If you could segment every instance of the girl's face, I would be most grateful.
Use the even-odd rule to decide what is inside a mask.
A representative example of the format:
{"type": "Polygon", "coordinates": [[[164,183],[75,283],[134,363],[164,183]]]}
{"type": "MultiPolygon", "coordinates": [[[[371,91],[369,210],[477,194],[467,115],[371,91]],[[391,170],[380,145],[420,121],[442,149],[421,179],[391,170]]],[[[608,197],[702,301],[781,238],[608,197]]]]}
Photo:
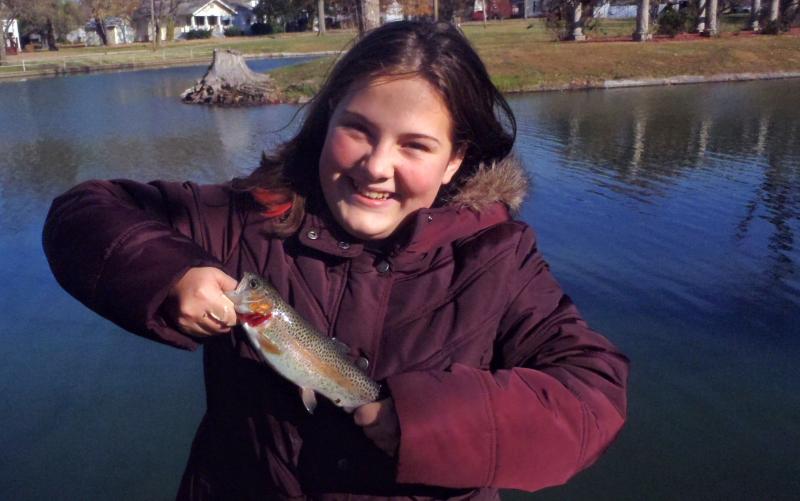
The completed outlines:
{"type": "Polygon", "coordinates": [[[354,83],[333,112],[320,158],[319,172],[322,190],[327,203],[336,220],[348,233],[362,240],[386,239],[416,211],[432,205],[441,186],[452,179],[463,159],[463,153],[455,150],[452,141],[452,124],[450,114],[443,101],[428,82],[418,77],[402,78],[383,78],[354,83]]]}

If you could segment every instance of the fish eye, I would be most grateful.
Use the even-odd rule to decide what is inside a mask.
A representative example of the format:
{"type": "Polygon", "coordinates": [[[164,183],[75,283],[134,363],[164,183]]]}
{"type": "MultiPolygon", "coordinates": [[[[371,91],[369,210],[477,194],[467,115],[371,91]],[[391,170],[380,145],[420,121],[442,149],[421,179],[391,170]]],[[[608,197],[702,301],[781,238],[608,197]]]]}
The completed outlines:
{"type": "Polygon", "coordinates": [[[249,287],[254,289],[258,287],[258,281],[255,279],[251,279],[249,283],[249,287]]]}

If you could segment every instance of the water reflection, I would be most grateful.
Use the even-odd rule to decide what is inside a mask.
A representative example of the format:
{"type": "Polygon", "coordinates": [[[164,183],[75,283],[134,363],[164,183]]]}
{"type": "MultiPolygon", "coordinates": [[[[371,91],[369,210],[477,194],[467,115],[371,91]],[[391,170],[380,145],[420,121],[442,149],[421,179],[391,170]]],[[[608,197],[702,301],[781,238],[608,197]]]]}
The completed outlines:
{"type": "MultiPolygon", "coordinates": [[[[710,200],[722,194],[706,191],[710,187],[727,190],[725,204],[737,200],[739,219],[730,235],[740,243],[749,238],[762,238],[753,231],[754,224],[768,223],[770,235],[764,240],[770,253],[770,276],[777,281],[784,281],[796,274],[797,249],[794,242],[800,203],[800,149],[797,131],[800,123],[800,93],[786,91],[797,88],[795,81],[749,84],[647,89],[635,91],[584,92],[513,101],[520,110],[519,122],[536,124],[521,132],[552,140],[549,147],[566,160],[561,168],[591,173],[591,182],[600,195],[618,194],[646,204],[659,203],[677,193],[689,198],[700,196],[710,200]],[[734,184],[722,188],[726,179],[734,184]]],[[[714,203],[698,204],[697,210],[715,211],[714,203]]],[[[535,166],[539,159],[531,156],[529,162],[535,166]]]]}

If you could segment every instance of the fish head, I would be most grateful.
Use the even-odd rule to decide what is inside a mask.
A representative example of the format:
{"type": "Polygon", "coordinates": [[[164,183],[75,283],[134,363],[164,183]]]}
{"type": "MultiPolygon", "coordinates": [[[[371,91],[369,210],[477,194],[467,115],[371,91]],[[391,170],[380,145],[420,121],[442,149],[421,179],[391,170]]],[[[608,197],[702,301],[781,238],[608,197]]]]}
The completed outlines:
{"type": "Polygon", "coordinates": [[[234,304],[234,308],[240,321],[247,324],[256,325],[267,321],[272,317],[275,306],[280,297],[277,292],[266,279],[251,273],[245,273],[235,290],[224,293],[234,304]]]}

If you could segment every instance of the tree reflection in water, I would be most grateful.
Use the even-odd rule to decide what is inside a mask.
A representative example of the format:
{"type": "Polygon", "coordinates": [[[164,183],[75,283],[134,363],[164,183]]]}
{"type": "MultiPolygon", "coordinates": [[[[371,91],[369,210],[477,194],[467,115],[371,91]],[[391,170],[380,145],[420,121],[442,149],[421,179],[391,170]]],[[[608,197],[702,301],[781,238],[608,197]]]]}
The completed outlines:
{"type": "Polygon", "coordinates": [[[742,199],[740,222],[735,227],[733,237],[737,242],[745,242],[757,221],[765,221],[770,227],[767,247],[770,253],[770,275],[773,280],[784,281],[796,274],[795,232],[800,206],[800,137],[800,95],[769,91],[770,87],[785,89],[785,82],[760,82],[753,84],[709,85],[562,94],[537,101],[533,107],[523,107],[521,121],[530,120],[538,123],[536,133],[562,139],[563,168],[592,172],[592,183],[602,192],[606,190],[649,204],[678,190],[686,190],[686,196],[711,196],[699,190],[687,190],[686,184],[699,182],[707,187],[713,184],[703,178],[724,179],[737,185],[747,185],[750,194],[743,196],[739,189],[729,195],[742,199]]]}

